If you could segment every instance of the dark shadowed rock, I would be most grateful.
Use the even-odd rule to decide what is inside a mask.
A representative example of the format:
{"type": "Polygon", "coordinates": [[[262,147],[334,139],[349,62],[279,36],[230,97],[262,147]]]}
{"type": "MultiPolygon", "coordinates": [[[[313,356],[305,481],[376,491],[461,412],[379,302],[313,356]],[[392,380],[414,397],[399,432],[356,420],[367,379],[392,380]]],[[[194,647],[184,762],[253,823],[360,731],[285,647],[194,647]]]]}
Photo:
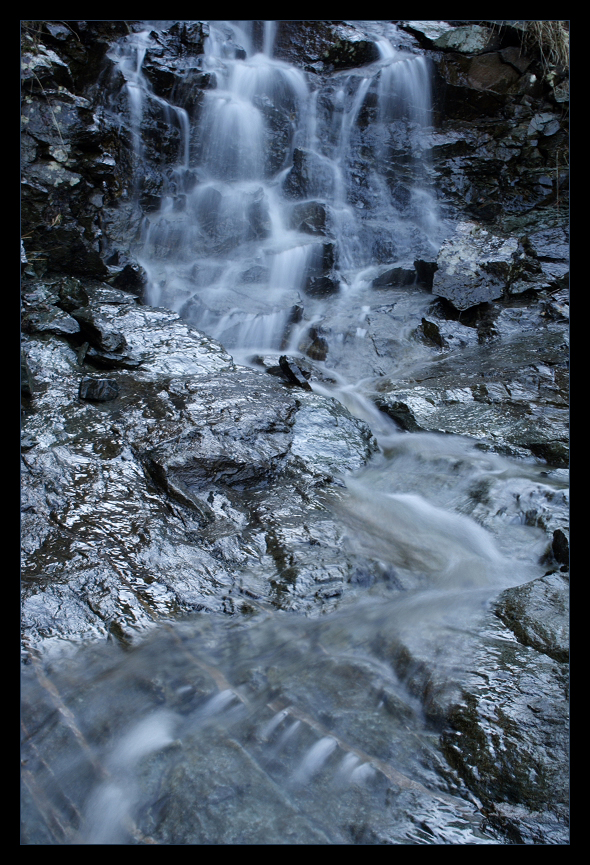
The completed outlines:
{"type": "Polygon", "coordinates": [[[144,269],[138,263],[134,262],[125,264],[120,273],[111,279],[113,285],[117,288],[130,293],[138,297],[142,297],[145,286],[147,282],[147,276],[144,269]]]}
{"type": "Polygon", "coordinates": [[[553,534],[552,551],[555,558],[561,565],[569,565],[570,552],[569,549],[569,541],[568,534],[561,529],[556,529],[553,534]]]}
{"type": "Polygon", "coordinates": [[[32,397],[32,391],[29,371],[25,355],[21,350],[21,363],[20,370],[21,394],[26,397],[32,397]]]}
{"type": "Polygon", "coordinates": [[[421,260],[423,259],[417,259],[414,263],[416,274],[416,280],[418,284],[424,286],[425,288],[432,289],[434,273],[436,272],[437,268],[436,262],[421,260]]]}
{"type": "Polygon", "coordinates": [[[285,355],[279,357],[279,365],[285,377],[290,383],[302,388],[305,390],[311,390],[311,387],[306,377],[299,367],[285,355]]]}
{"type": "Polygon", "coordinates": [[[309,201],[294,205],[291,216],[291,224],[294,229],[313,235],[327,235],[327,207],[324,203],[317,201],[309,201]]]}
{"type": "Polygon", "coordinates": [[[330,163],[317,154],[301,148],[296,148],[293,153],[293,165],[288,174],[283,186],[284,191],[288,198],[294,199],[315,198],[330,198],[333,193],[335,183],[333,169],[330,163]]]}
{"type": "Polygon", "coordinates": [[[86,378],[81,381],[79,391],[80,398],[86,400],[100,402],[105,402],[113,400],[119,395],[119,388],[117,382],[111,379],[102,379],[86,378]]]}
{"type": "Polygon", "coordinates": [[[406,266],[398,266],[385,271],[373,280],[372,284],[374,288],[397,286],[411,285],[416,282],[416,271],[414,267],[408,265],[406,266]]]}
{"type": "Polygon", "coordinates": [[[304,289],[305,293],[312,297],[326,297],[338,293],[340,286],[339,280],[337,276],[319,276],[309,278],[304,289]]]}

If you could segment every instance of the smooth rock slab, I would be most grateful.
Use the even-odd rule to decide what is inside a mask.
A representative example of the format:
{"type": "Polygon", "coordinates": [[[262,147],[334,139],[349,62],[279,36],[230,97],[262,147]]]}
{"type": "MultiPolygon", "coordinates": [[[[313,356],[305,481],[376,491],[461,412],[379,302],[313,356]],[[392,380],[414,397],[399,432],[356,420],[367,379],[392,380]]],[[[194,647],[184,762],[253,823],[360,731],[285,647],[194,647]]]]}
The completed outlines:
{"type": "Polygon", "coordinates": [[[117,370],[120,392],[116,402],[87,400],[113,393],[110,386],[100,388],[101,378],[87,376],[86,399],[80,399],[81,368],[75,351],[64,342],[43,335],[27,337],[22,345],[32,378],[32,397],[24,418],[25,449],[22,480],[23,618],[26,651],[101,636],[128,642],[158,619],[192,611],[237,612],[249,599],[260,599],[280,608],[310,612],[333,604],[353,579],[357,564],[342,553],[340,532],[319,494],[329,486],[341,489],[338,474],[362,467],[377,448],[369,428],[333,399],[289,388],[263,372],[236,366],[220,345],[181,322],[175,313],[130,304],[99,304],[94,319],[106,333],[119,332],[138,367],[117,370]]]}
{"type": "Polygon", "coordinates": [[[514,844],[567,844],[569,840],[568,824],[569,798],[569,746],[568,667],[529,647],[508,639],[499,622],[495,625],[490,622],[489,633],[472,655],[471,674],[463,684],[463,698],[450,715],[450,723],[441,740],[449,763],[456,768],[473,792],[482,800],[491,825],[501,828],[514,844]]]}

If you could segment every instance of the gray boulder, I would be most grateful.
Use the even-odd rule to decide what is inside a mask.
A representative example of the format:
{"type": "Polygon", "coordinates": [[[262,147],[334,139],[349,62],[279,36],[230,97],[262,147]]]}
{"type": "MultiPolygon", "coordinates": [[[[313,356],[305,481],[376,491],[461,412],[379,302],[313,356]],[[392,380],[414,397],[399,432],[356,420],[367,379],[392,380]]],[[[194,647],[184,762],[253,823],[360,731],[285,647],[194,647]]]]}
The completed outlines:
{"type": "Polygon", "coordinates": [[[450,301],[457,310],[465,310],[472,306],[501,298],[508,287],[515,269],[515,260],[519,246],[518,241],[515,237],[503,238],[493,234],[474,223],[458,223],[454,235],[442,244],[437,261],[438,268],[434,275],[432,292],[450,301]]]}

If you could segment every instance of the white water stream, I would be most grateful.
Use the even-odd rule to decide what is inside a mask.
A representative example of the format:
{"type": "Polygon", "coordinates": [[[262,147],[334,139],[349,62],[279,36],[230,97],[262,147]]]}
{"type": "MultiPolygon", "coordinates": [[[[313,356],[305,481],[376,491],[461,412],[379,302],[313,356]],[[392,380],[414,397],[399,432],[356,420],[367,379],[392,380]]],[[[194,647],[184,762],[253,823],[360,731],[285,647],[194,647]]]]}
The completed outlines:
{"type": "MultiPolygon", "coordinates": [[[[474,511],[470,492],[476,483],[486,482],[490,500],[514,501],[513,491],[542,482],[537,470],[482,451],[459,437],[403,433],[364,396],[375,374],[368,355],[369,321],[383,301],[371,284],[384,271],[435,255],[446,229],[439,216],[423,142],[431,121],[430,74],[425,56],[397,48],[395,26],[367,21],[365,28],[378,46],[379,58],[364,67],[333,73],[322,90],[314,89],[313,77],[273,56],[277,27],[265,21],[262,51],[255,52],[250,22],[211,23],[201,70],[215,77],[216,87],[204,91],[195,124],[183,106],[166,106],[165,115],[181,129],[179,152],[158,210],[144,216],[137,254],[149,277],[148,302],[180,311],[193,325],[220,340],[240,363],[259,355],[300,354],[312,328],[320,327],[328,345],[326,360],[316,363],[336,384],[314,384],[315,391],[337,398],[372,427],[382,450],[365,470],[347,481],[348,493],[337,507],[352,551],[378,559],[395,574],[395,592],[378,586],[319,623],[270,618],[253,619],[250,636],[232,649],[232,631],[217,625],[190,649],[206,665],[216,663],[220,682],[192,713],[154,709],[134,693],[129,698],[129,723],[114,742],[100,746],[107,777],[93,786],[85,801],[80,839],[89,844],[127,841],[144,804],[139,789],[160,755],[179,747],[205,777],[210,772],[219,814],[228,814],[223,796],[236,800],[231,819],[238,825],[240,809],[263,822],[265,805],[246,804],[239,784],[255,784],[258,762],[277,786],[276,797],[309,821],[309,839],[324,834],[329,843],[341,843],[339,808],[363,827],[380,821],[386,779],[404,792],[389,832],[397,843],[494,843],[479,829],[473,803],[453,801],[436,775],[436,741],[418,702],[374,648],[376,634],[407,645],[449,681],[460,678],[472,637],[491,599],[502,589],[542,575],[538,561],[547,539],[521,523],[518,507],[474,511]],[[333,676],[341,698],[338,706],[322,679],[349,657],[357,675],[365,663],[367,683],[381,681],[364,706],[357,699],[358,682],[333,676]],[[252,779],[240,763],[233,790],[222,757],[208,759],[220,746],[221,730],[233,748],[250,750],[252,779]],[[331,712],[362,716],[372,706],[375,729],[367,721],[367,745],[352,745],[331,712]],[[269,689],[253,698],[241,683],[280,668],[280,700],[269,689]],[[424,788],[433,792],[427,822],[437,826],[434,839],[406,827],[408,812],[418,828],[424,788]],[[380,687],[404,706],[401,716],[382,723],[384,699],[375,697],[380,687]],[[313,292],[314,278],[331,279],[330,293],[313,292]],[[391,177],[395,153],[405,153],[399,178],[391,177]],[[380,734],[392,737],[386,747],[374,743],[380,734]],[[307,696],[298,704],[298,681],[307,696]]],[[[141,66],[158,33],[154,22],[145,31],[128,36],[113,54],[126,81],[132,120],[136,165],[145,158],[141,135],[142,111],[155,97],[141,66]]],[[[413,288],[399,291],[389,317],[392,354],[380,359],[391,378],[427,357],[424,349],[408,337],[432,298],[413,288]]],[[[158,651],[152,645],[107,678],[118,700],[136,665],[158,678],[158,651]]],[[[203,784],[191,775],[195,798],[203,795],[203,784]]]]}

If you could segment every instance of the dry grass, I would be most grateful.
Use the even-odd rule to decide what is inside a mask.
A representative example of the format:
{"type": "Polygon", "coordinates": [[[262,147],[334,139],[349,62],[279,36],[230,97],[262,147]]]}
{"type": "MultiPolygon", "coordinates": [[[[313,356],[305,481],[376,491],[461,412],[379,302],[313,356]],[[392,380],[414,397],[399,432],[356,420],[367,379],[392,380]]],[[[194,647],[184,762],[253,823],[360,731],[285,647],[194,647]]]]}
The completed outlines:
{"type": "Polygon", "coordinates": [[[569,30],[565,21],[550,20],[552,21],[527,21],[524,42],[528,47],[537,49],[541,56],[544,67],[554,66],[561,67],[566,71],[569,66],[569,30]]]}

